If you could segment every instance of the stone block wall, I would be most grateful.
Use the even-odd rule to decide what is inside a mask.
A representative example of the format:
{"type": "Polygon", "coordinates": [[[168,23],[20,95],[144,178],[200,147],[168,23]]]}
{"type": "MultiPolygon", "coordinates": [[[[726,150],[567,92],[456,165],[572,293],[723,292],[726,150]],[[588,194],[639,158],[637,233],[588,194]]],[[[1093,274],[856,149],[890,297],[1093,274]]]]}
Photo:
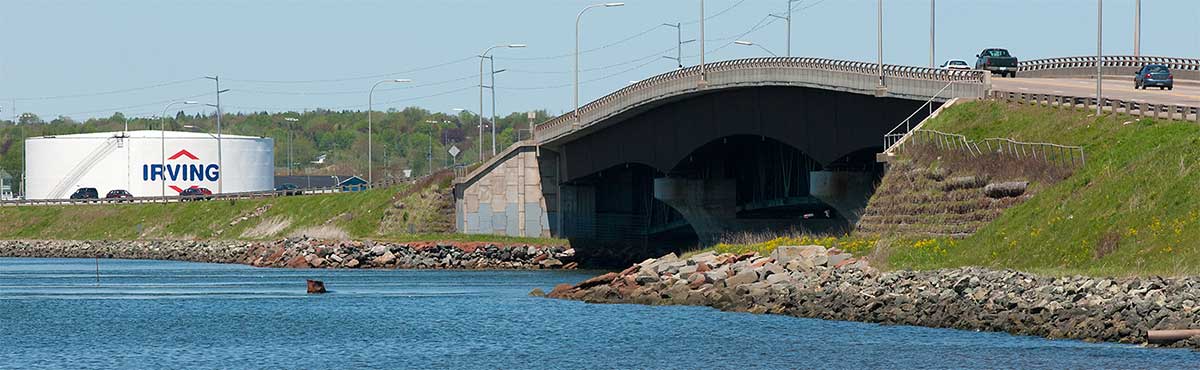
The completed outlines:
{"type": "Polygon", "coordinates": [[[556,187],[544,187],[542,183],[553,184],[553,172],[554,167],[540,165],[548,159],[538,157],[537,148],[532,146],[519,146],[505,151],[499,158],[488,162],[484,171],[477,171],[456,186],[456,225],[459,233],[533,237],[550,237],[555,214],[556,187]]]}

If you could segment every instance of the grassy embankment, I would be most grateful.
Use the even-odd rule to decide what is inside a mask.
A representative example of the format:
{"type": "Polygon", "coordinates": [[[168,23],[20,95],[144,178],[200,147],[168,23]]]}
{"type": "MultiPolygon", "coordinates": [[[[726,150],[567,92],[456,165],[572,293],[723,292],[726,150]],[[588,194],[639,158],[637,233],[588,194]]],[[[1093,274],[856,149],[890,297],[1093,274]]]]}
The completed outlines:
{"type": "Polygon", "coordinates": [[[414,241],[448,241],[547,244],[566,245],[565,241],[552,239],[503,237],[486,235],[465,235],[453,233],[452,214],[446,214],[448,179],[442,178],[437,181],[352,193],[296,196],[232,201],[224,200],[163,204],[135,204],[9,207],[0,208],[0,239],[119,240],[146,239],[215,239],[266,240],[299,235],[338,239],[367,239],[403,242],[414,241]]]}
{"type": "MultiPolygon", "coordinates": [[[[972,140],[996,137],[1084,146],[1088,163],[1064,180],[1051,184],[1030,184],[1038,190],[1030,199],[1011,208],[967,238],[882,235],[875,237],[853,236],[820,240],[816,244],[838,245],[857,254],[876,256],[875,264],[894,269],[928,269],[964,266],[983,266],[1053,274],[1122,275],[1200,275],[1200,126],[1191,123],[1106,114],[1098,118],[1088,112],[985,101],[954,106],[926,127],[965,135],[972,140]]],[[[779,239],[764,243],[716,246],[717,251],[769,250],[776,246],[812,241],[779,239]]],[[[937,167],[937,161],[917,165],[937,167]]]]}

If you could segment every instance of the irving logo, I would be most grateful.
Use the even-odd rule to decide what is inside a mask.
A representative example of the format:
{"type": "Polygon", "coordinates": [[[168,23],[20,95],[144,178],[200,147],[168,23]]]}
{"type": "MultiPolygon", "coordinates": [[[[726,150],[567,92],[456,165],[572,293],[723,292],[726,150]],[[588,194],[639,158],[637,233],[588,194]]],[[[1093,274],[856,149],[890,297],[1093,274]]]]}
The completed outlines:
{"type": "MultiPolygon", "coordinates": [[[[194,163],[181,163],[177,162],[165,164],[143,164],[143,181],[160,181],[165,180],[171,182],[184,182],[217,181],[220,176],[220,167],[216,164],[194,163]]],[[[200,161],[198,157],[186,150],[182,150],[167,158],[169,161],[200,161]]],[[[177,186],[170,186],[174,190],[181,191],[177,186]]]]}

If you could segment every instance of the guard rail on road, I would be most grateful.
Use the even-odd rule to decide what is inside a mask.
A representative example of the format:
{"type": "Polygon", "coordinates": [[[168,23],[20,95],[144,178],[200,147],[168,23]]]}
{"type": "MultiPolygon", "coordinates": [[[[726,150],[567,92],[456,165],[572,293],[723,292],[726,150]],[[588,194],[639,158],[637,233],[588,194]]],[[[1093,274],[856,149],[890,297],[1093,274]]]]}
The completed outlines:
{"type": "Polygon", "coordinates": [[[1049,78],[1060,77],[1095,77],[1097,60],[1101,60],[1101,67],[1104,75],[1129,77],[1143,66],[1147,64],[1159,64],[1168,67],[1174,74],[1177,79],[1200,80],[1200,59],[1151,56],[1104,56],[1100,59],[1096,56],[1076,56],[1055,58],[1037,59],[1019,62],[1018,69],[1018,75],[1022,77],[1045,77],[1049,78]]]}
{"type": "Polygon", "coordinates": [[[1067,108],[1094,109],[1098,103],[1105,109],[1115,113],[1120,113],[1151,118],[1161,118],[1196,122],[1200,122],[1200,107],[1162,104],[1139,101],[1104,98],[1099,101],[1094,97],[1081,97],[1050,94],[1003,91],[993,91],[990,96],[996,100],[1026,104],[1033,104],[1067,108]]]}
{"type": "Polygon", "coordinates": [[[372,188],[389,187],[402,184],[411,184],[427,176],[403,180],[390,180],[378,181],[373,184],[305,188],[282,191],[267,191],[228,193],[208,195],[182,196],[157,196],[107,199],[56,199],[34,200],[16,200],[0,201],[0,207],[9,206],[34,206],[57,205],[145,203],[167,203],[204,200],[228,200],[270,198],[284,196],[298,196],[362,191],[372,188]]]}

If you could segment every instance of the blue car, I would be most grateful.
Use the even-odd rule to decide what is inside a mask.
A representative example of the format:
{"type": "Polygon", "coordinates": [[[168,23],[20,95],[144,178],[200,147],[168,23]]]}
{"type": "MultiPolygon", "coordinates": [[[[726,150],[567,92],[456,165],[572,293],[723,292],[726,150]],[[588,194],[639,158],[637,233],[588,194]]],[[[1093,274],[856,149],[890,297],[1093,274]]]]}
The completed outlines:
{"type": "Polygon", "coordinates": [[[1173,90],[1173,76],[1170,71],[1166,66],[1155,64],[1149,64],[1141,68],[1135,75],[1135,89],[1139,88],[1144,89],[1147,87],[1159,87],[1161,89],[1173,90]]]}

